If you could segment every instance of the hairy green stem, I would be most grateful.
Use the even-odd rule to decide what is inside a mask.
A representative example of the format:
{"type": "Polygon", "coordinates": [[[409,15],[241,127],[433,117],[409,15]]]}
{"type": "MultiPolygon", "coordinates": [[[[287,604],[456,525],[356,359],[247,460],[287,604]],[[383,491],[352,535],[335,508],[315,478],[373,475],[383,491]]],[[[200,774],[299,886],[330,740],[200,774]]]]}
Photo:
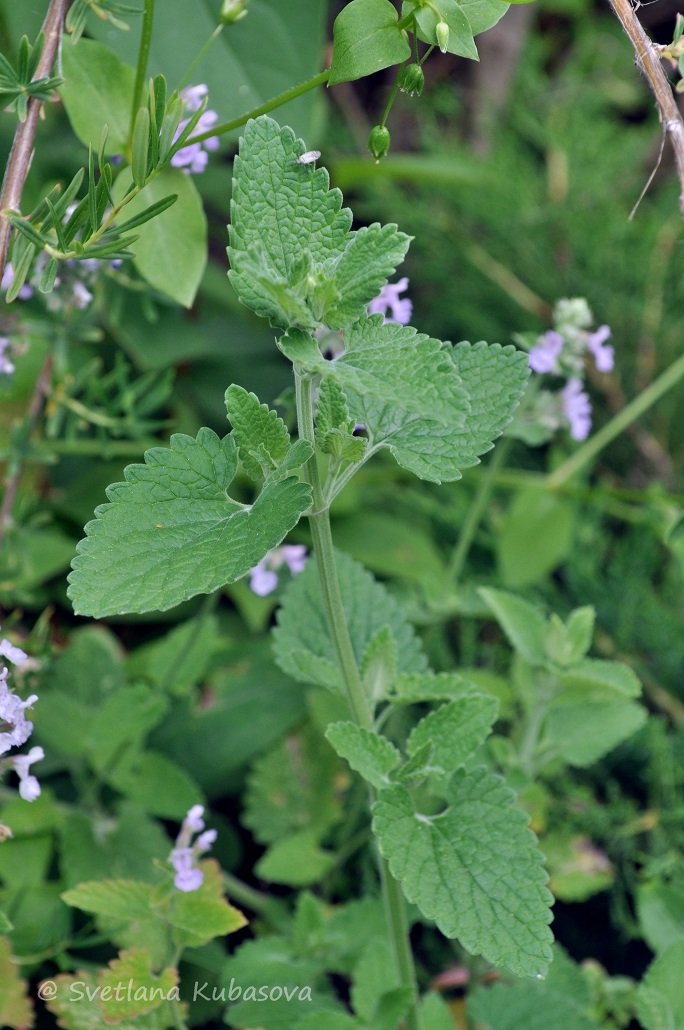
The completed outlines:
{"type": "MultiPolygon", "coordinates": [[[[334,644],[351,712],[356,724],[373,732],[372,714],[366,699],[347,623],[336,569],[329,513],[329,507],[325,506],[315,447],[311,376],[301,376],[295,371],[298,428],[300,437],[310,442],[315,452],[305,466],[305,475],[312,489],[313,503],[309,517],[313,546],[328,625],[334,644]]],[[[409,941],[404,899],[398,882],[393,878],[386,860],[378,855],[384,907],[397,971],[402,985],[413,988],[414,998],[406,1018],[406,1030],[423,1030],[417,1000],[417,984],[414,964],[409,941]]],[[[371,790],[371,802],[376,797],[371,790]]]]}
{"type": "Polygon", "coordinates": [[[684,377],[684,355],[677,360],[595,434],[572,455],[549,475],[546,482],[549,489],[556,489],[562,486],[586,465],[684,377]]]}
{"type": "Polygon", "coordinates": [[[139,48],[135,82],[133,94],[129,135],[129,145],[133,136],[134,126],[143,95],[147,70],[148,61],[152,38],[155,0],[145,0],[143,18],[141,39],[139,48]]]}
{"type": "Polygon", "coordinates": [[[458,542],[453,552],[449,568],[449,576],[454,586],[458,583],[463,571],[464,566],[476,533],[489,501],[497,478],[497,474],[507,455],[510,448],[510,438],[505,438],[498,444],[488,464],[469,509],[459,536],[458,542]]]}
{"type": "Polygon", "coordinates": [[[271,900],[269,896],[253,888],[232,874],[223,871],[222,877],[225,890],[231,899],[251,910],[260,914],[265,912],[271,900]]]}
{"type": "Polygon", "coordinates": [[[232,121],[220,124],[205,132],[192,137],[188,139],[186,146],[233,131],[247,123],[251,119],[256,118],[278,108],[317,87],[326,83],[330,74],[330,68],[319,73],[300,85],[292,88],[232,121]]]}

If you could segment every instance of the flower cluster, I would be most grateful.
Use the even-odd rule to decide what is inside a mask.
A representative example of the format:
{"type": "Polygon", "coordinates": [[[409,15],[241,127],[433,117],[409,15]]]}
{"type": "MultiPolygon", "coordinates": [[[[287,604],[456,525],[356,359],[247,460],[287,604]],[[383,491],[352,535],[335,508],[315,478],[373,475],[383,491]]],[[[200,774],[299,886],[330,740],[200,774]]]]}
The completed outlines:
{"type": "MultiPolygon", "coordinates": [[[[208,162],[208,151],[214,151],[218,149],[219,143],[218,137],[213,136],[201,142],[192,143],[178,151],[171,159],[171,165],[180,168],[187,174],[199,174],[205,170],[208,162]]],[[[208,92],[207,85],[200,84],[195,86],[184,88],[180,93],[180,98],[184,106],[184,111],[189,115],[195,114],[204,105],[208,92]]],[[[204,109],[192,133],[198,135],[210,131],[218,121],[218,112],[204,109]]],[[[186,128],[190,120],[189,116],[181,121],[174,139],[178,138],[186,128]]]]}
{"type": "MultiPolygon", "coordinates": [[[[69,310],[85,310],[93,300],[92,288],[103,264],[97,259],[91,258],[79,260],[66,260],[60,263],[60,274],[55,278],[53,289],[45,298],[46,307],[50,311],[60,313],[69,310]]],[[[34,296],[34,287],[38,285],[48,260],[47,254],[43,253],[37,259],[31,277],[31,284],[25,283],[20,290],[18,296],[18,300],[27,300],[34,296]]],[[[2,279],[2,289],[8,289],[15,277],[11,262],[8,261],[2,279]]],[[[72,212],[68,209],[67,218],[72,212]]]]}
{"type": "Polygon", "coordinates": [[[305,545],[283,545],[269,551],[258,565],[249,572],[251,590],[259,596],[266,596],[272,593],[278,585],[278,571],[284,566],[288,567],[291,574],[295,575],[303,570],[308,558],[305,545]]]}
{"type": "Polygon", "coordinates": [[[195,866],[196,858],[210,849],[217,837],[217,830],[205,830],[205,824],[203,819],[204,809],[203,805],[195,805],[188,812],[170,855],[170,861],[175,871],[174,884],[177,889],[187,893],[199,889],[203,881],[203,872],[195,866]],[[192,844],[194,834],[199,834],[192,844]]]}
{"type": "Polygon", "coordinates": [[[529,366],[539,376],[551,376],[565,380],[565,385],[559,390],[542,389],[537,391],[531,404],[523,412],[517,428],[522,431],[526,422],[528,431],[517,433],[532,442],[544,442],[560,427],[567,427],[572,438],[580,442],[588,437],[592,423],[592,407],[588,396],[583,388],[586,356],[591,355],[598,371],[604,373],[612,371],[614,364],[614,349],[607,342],[611,335],[611,329],[605,324],[592,332],[588,331],[594,319],[584,298],[560,300],[554,310],[554,328],[533,339],[526,336],[516,338],[529,352],[529,366]]]}
{"type": "MultiPolygon", "coordinates": [[[[0,755],[6,754],[11,748],[23,746],[29,738],[33,730],[33,724],[26,719],[25,713],[38,699],[38,695],[31,695],[23,702],[11,690],[7,682],[9,670],[3,663],[0,667],[0,726],[5,726],[0,732],[0,755]]],[[[24,800],[33,801],[41,794],[40,786],[36,777],[30,773],[30,765],[45,758],[42,747],[32,747],[26,755],[17,755],[1,761],[2,766],[14,769],[19,778],[19,793],[24,800]]],[[[25,652],[5,639],[0,641],[0,657],[19,667],[25,665],[29,660],[25,652]]]]}

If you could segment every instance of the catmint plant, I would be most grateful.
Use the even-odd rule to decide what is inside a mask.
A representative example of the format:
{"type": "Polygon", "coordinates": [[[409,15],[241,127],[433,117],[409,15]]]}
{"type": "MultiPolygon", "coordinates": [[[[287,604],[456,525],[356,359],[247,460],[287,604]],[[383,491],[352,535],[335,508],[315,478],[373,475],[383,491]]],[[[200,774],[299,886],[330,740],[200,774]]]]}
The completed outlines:
{"type": "MultiPolygon", "coordinates": [[[[248,124],[235,163],[229,249],[231,281],[242,303],[272,323],[280,351],[292,364],[296,398],[298,438],[293,440],[281,417],[237,384],[225,391],[231,431],[223,440],[209,429],[172,437],[170,447],[147,451],[146,463],[126,469],[126,481],[108,488],[109,503],[99,507],[73,564],[69,590],[76,612],[100,617],[130,611],[165,610],[198,593],[210,593],[247,575],[265,592],[280,561],[291,566],[293,551],[274,551],[302,517],[308,518],[314,556],[287,586],[275,639],[277,661],[295,680],[326,687],[347,701],[347,718],[328,726],[327,740],[369,785],[391,947],[403,990],[401,1011],[410,1030],[421,1026],[402,895],[467,948],[521,975],[543,976],[550,960],[549,897],[535,840],[508,786],[474,758],[496,718],[496,702],[456,675],[431,673],[417,638],[383,588],[354,561],[334,551],[329,513],[331,503],[360,467],[385,448],[407,470],[429,481],[455,480],[488,449],[510,421],[529,377],[527,355],[511,346],[440,343],[404,324],[410,315],[405,279],[388,288],[387,281],[405,255],[410,240],[395,226],[374,224],[355,231],[339,190],[330,190],[327,170],[300,163],[308,147],[266,115],[248,124]],[[406,739],[382,732],[393,709],[430,706],[406,739]],[[232,499],[229,489],[240,464],[255,486],[251,504],[232,499]],[[332,333],[342,335],[344,350],[330,361],[320,344],[332,333]]],[[[194,878],[183,838],[181,876],[194,878]]]]}
{"type": "MultiPolygon", "coordinates": [[[[8,681],[10,673],[9,667],[2,663],[2,658],[19,668],[27,666],[30,660],[27,654],[19,647],[10,643],[7,639],[1,639],[0,644],[0,755],[25,744],[33,732],[33,723],[26,718],[26,711],[32,709],[39,697],[34,694],[22,701],[12,689],[8,681]]],[[[31,765],[44,759],[44,752],[41,746],[34,746],[25,754],[18,754],[0,760],[0,767],[13,769],[19,777],[19,794],[25,801],[34,801],[40,794],[40,785],[35,775],[30,772],[31,765]]]]}

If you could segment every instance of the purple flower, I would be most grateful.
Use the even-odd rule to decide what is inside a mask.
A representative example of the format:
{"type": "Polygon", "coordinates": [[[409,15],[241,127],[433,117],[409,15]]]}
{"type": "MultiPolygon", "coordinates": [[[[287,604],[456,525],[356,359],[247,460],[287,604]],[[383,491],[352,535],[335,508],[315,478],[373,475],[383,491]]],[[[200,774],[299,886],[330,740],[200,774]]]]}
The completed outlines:
{"type": "Polygon", "coordinates": [[[0,655],[6,658],[14,664],[19,666],[25,663],[28,659],[28,655],[21,649],[13,645],[6,639],[0,640],[0,655]]]}
{"type": "Polygon", "coordinates": [[[614,366],[614,348],[609,345],[605,345],[605,341],[609,339],[611,335],[611,331],[608,325],[604,325],[588,336],[586,342],[587,349],[593,354],[595,361],[596,367],[599,372],[606,373],[612,371],[614,366]]]}
{"type": "Polygon", "coordinates": [[[529,354],[529,367],[538,374],[545,374],[560,371],[557,361],[564,347],[564,339],[557,331],[550,330],[538,338],[538,345],[532,348],[529,354]]]}
{"type": "Polygon", "coordinates": [[[412,313],[412,301],[407,298],[399,298],[399,294],[405,291],[408,287],[409,279],[404,277],[395,284],[386,284],[379,295],[369,304],[368,311],[369,315],[381,313],[384,317],[384,324],[391,323],[398,323],[402,325],[409,325],[412,313]],[[386,315],[389,309],[390,315],[386,315]]]}
{"type": "Polygon", "coordinates": [[[302,571],[308,559],[305,545],[283,545],[268,552],[259,564],[250,571],[250,589],[259,596],[267,596],[275,590],[278,584],[278,571],[284,564],[288,567],[291,574],[295,575],[302,571]]]}
{"type": "MultiPolygon", "coordinates": [[[[14,279],[14,271],[11,262],[7,262],[2,277],[0,284],[1,289],[6,290],[10,287],[14,279]]],[[[29,285],[24,284],[17,295],[19,300],[25,300],[30,299],[33,295],[33,290],[29,285]]]]}
{"type": "MultiPolygon", "coordinates": [[[[180,168],[187,174],[198,174],[204,171],[208,162],[208,151],[214,151],[218,149],[219,143],[218,137],[211,137],[201,142],[192,143],[178,151],[171,159],[171,165],[180,168]]],[[[183,89],[180,93],[180,98],[186,111],[192,115],[201,108],[206,99],[208,91],[207,86],[203,84],[183,89]]],[[[216,111],[203,111],[192,133],[197,135],[210,131],[217,122],[219,117],[216,111]]],[[[178,139],[191,120],[187,118],[181,121],[175,135],[174,140],[178,139]]]]}
{"type": "Polygon", "coordinates": [[[28,772],[32,763],[45,759],[44,752],[42,747],[37,746],[30,749],[27,755],[20,755],[13,758],[12,761],[13,766],[20,780],[19,789],[20,796],[25,800],[31,802],[35,800],[40,796],[41,790],[40,785],[36,777],[28,772]]]}
{"type": "Polygon", "coordinates": [[[195,867],[195,862],[199,855],[210,849],[217,837],[217,831],[213,829],[204,831],[205,824],[203,818],[204,808],[200,805],[195,805],[188,812],[183,822],[174,847],[170,855],[170,860],[176,873],[174,880],[175,887],[184,892],[189,892],[197,890],[203,882],[203,874],[201,870],[195,867]],[[200,834],[191,846],[192,835],[198,833],[200,834]]]}
{"type": "Polygon", "coordinates": [[[592,408],[588,395],[583,391],[581,379],[570,379],[561,393],[562,412],[570,427],[570,434],[573,439],[581,441],[586,439],[591,428],[592,421],[591,416],[592,408]]]}

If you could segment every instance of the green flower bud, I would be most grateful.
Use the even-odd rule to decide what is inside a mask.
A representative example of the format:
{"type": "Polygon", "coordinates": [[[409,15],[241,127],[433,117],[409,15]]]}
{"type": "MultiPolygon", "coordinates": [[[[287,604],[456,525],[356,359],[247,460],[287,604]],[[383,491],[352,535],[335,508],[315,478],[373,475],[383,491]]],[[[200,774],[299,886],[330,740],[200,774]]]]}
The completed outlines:
{"type": "Polygon", "coordinates": [[[440,21],[436,27],[436,35],[438,46],[442,53],[446,53],[447,51],[449,39],[449,27],[444,21],[440,21]]]}
{"type": "Polygon", "coordinates": [[[223,0],[219,18],[221,24],[228,25],[238,21],[246,15],[246,8],[248,0],[223,0]]]}
{"type": "Polygon", "coordinates": [[[390,134],[385,125],[377,125],[372,128],[369,137],[368,148],[374,158],[378,161],[388,153],[390,145],[390,134]]]}
{"type": "Polygon", "coordinates": [[[421,67],[417,64],[411,64],[405,68],[400,78],[399,84],[399,88],[410,96],[421,95],[424,87],[424,74],[421,67]]]}

